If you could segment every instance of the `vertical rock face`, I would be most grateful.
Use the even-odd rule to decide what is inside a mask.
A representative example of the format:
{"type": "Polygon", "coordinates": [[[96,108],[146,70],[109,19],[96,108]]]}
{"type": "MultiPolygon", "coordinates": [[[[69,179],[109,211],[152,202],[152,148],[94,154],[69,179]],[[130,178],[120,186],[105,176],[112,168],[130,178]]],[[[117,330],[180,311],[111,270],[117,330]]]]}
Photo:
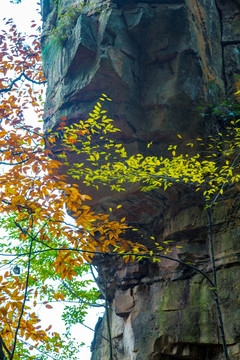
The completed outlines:
{"type": "Polygon", "coordinates": [[[51,127],[58,121],[59,115],[63,113],[71,117],[85,116],[103,90],[114,100],[110,113],[123,129],[125,136],[133,141],[146,141],[146,135],[156,140],[171,135],[177,131],[195,133],[199,130],[197,122],[196,107],[199,103],[218,99],[224,92],[223,59],[223,50],[221,44],[221,28],[220,17],[214,1],[114,1],[90,1],[90,4],[82,7],[78,17],[65,15],[67,24],[63,23],[64,14],[71,6],[70,1],[60,1],[56,3],[45,0],[43,8],[44,19],[43,44],[43,53],[46,75],[48,79],[48,92],[46,108],[46,127],[51,127]]]}
{"type": "MultiPolygon", "coordinates": [[[[216,103],[233,94],[237,78],[240,74],[240,0],[90,0],[85,2],[78,0],[42,0],[43,27],[42,44],[45,74],[48,80],[47,98],[45,112],[45,130],[57,125],[63,115],[71,121],[85,118],[102,92],[108,94],[113,100],[108,109],[117,126],[122,129],[122,141],[126,143],[130,153],[146,152],[146,144],[153,140],[152,153],[160,154],[167,144],[175,142],[177,132],[189,138],[208,132],[209,125],[200,118],[198,108],[201,104],[216,103]]],[[[208,285],[201,275],[170,261],[163,261],[160,265],[145,263],[128,265],[99,262],[99,270],[103,279],[108,283],[108,293],[111,304],[111,335],[113,343],[113,358],[119,360],[156,360],[160,359],[211,360],[220,359],[222,350],[213,298],[208,285]]],[[[193,262],[206,271],[210,266],[208,253],[206,222],[200,205],[186,194],[174,192],[167,195],[156,191],[146,197],[136,189],[130,189],[125,197],[117,198],[104,188],[100,193],[91,195],[97,199],[94,205],[97,209],[106,209],[110,204],[121,202],[129,222],[141,226],[144,234],[153,234],[159,238],[173,241],[172,250],[176,252],[176,243],[184,247],[178,259],[193,262]]],[[[214,236],[219,286],[228,346],[233,360],[240,360],[240,288],[239,203],[237,197],[218,207],[214,214],[214,236]]],[[[108,337],[105,317],[99,325],[92,347],[92,360],[109,360],[109,344],[98,334],[108,337]]]]}

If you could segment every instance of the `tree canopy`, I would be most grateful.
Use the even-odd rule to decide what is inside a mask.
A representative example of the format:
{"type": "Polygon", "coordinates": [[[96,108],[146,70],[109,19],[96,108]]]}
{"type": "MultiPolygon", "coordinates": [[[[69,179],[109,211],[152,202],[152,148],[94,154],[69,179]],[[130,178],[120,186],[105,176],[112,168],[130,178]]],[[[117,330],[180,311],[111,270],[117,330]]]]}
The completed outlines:
{"type": "MultiPolygon", "coordinates": [[[[76,184],[70,185],[64,175],[60,175],[58,170],[63,164],[55,158],[55,137],[53,133],[43,134],[39,126],[28,125],[25,121],[25,110],[32,106],[40,120],[42,116],[43,95],[38,86],[45,83],[41,65],[40,44],[38,36],[30,36],[26,43],[26,37],[17,31],[12,19],[6,21],[6,29],[2,30],[0,49],[0,94],[1,98],[0,111],[1,115],[0,136],[0,164],[2,168],[0,176],[0,208],[2,216],[1,225],[3,233],[0,246],[2,271],[6,269],[0,277],[1,297],[0,315],[1,323],[1,339],[2,350],[9,359],[26,358],[39,358],[40,355],[32,355],[32,350],[36,348],[43,359],[51,357],[58,358],[75,358],[76,349],[64,341],[57,332],[51,330],[51,325],[43,330],[37,312],[40,303],[48,309],[52,308],[50,301],[64,301],[67,305],[63,316],[69,331],[70,325],[82,321],[87,307],[92,304],[97,306],[98,293],[97,289],[87,290],[89,281],[82,280],[81,275],[89,270],[89,264],[95,253],[109,253],[116,245],[117,251],[125,252],[136,245],[124,241],[124,231],[126,224],[122,221],[110,221],[108,215],[96,213],[85,203],[91,197],[80,192],[76,184]],[[67,221],[66,212],[73,214],[71,222],[67,221]]],[[[66,337],[70,336],[68,330],[66,337]]]]}

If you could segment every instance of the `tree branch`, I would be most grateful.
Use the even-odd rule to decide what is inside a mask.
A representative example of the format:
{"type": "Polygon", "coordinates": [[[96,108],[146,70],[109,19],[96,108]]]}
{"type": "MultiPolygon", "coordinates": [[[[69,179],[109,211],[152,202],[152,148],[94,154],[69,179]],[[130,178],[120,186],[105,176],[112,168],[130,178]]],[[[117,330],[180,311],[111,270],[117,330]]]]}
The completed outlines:
{"type": "Polygon", "coordinates": [[[104,307],[104,305],[97,304],[93,304],[89,303],[86,301],[85,301],[81,298],[75,293],[73,291],[64,281],[61,281],[61,282],[66,289],[75,297],[81,302],[81,303],[86,304],[92,307],[104,307]]]}
{"type": "MultiPolygon", "coordinates": [[[[2,348],[3,347],[6,352],[7,353],[9,358],[11,357],[11,353],[4,342],[1,335],[0,336],[0,355],[2,356],[1,352],[2,348]]],[[[3,355],[3,358],[0,360],[4,360],[5,355],[4,354],[2,351],[3,355]]]]}
{"type": "MultiPolygon", "coordinates": [[[[32,250],[31,255],[32,255],[44,253],[50,251],[74,251],[74,252],[90,254],[95,255],[105,255],[113,257],[120,256],[120,257],[127,256],[143,257],[150,258],[155,257],[164,258],[179,263],[196,271],[203,275],[205,277],[212,287],[215,287],[213,282],[212,281],[205,272],[194,266],[179,259],[173,258],[169,256],[160,254],[158,253],[146,253],[113,253],[94,251],[83,250],[74,248],[51,248],[49,249],[33,251],[32,250]]],[[[18,254],[12,254],[14,255],[4,253],[0,253],[0,256],[29,256],[30,252],[26,252],[28,253],[18,254]]]]}
{"type": "Polygon", "coordinates": [[[16,348],[18,332],[20,327],[21,320],[23,316],[25,304],[27,299],[27,297],[30,273],[31,259],[32,248],[34,239],[34,237],[31,237],[30,247],[28,257],[29,257],[28,262],[27,273],[25,290],[23,302],[17,326],[15,333],[13,348],[11,355],[10,360],[13,360],[14,353],[16,348]]]}
{"type": "Polygon", "coordinates": [[[0,93],[3,93],[11,91],[15,83],[16,83],[22,79],[23,76],[26,80],[38,85],[44,84],[48,81],[36,81],[32,79],[30,79],[27,75],[26,77],[24,70],[18,77],[11,82],[10,86],[6,88],[0,89],[0,93]]]}

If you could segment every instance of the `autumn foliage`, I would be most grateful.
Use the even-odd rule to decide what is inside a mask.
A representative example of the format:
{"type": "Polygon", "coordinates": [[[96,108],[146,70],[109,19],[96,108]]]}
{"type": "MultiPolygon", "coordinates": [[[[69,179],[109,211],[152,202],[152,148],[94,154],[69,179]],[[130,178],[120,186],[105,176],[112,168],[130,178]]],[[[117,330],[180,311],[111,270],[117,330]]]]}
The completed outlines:
{"type": "MultiPolygon", "coordinates": [[[[39,39],[37,35],[30,35],[31,45],[26,44],[26,38],[18,32],[12,20],[8,20],[0,36],[0,94],[1,98],[0,111],[1,115],[0,134],[0,164],[2,168],[0,176],[0,209],[3,219],[1,225],[5,232],[1,244],[2,268],[12,269],[12,265],[19,265],[21,272],[20,276],[13,271],[4,271],[0,277],[0,326],[1,330],[0,341],[2,350],[9,359],[28,358],[34,346],[43,351],[61,352],[64,343],[56,332],[51,332],[51,326],[43,330],[35,309],[40,300],[48,309],[52,308],[48,301],[70,299],[67,282],[71,281],[77,295],[82,284],[78,281],[86,262],[90,262],[95,252],[106,253],[114,249],[118,252],[124,252],[131,248],[131,244],[123,241],[125,227],[124,218],[121,222],[110,221],[108,214],[95,214],[85,202],[91,198],[79,192],[78,186],[68,184],[66,177],[57,173],[62,164],[53,153],[56,137],[55,133],[43,134],[39,127],[26,124],[24,110],[30,107],[34,109],[40,120],[42,116],[42,90],[38,85],[46,83],[42,72],[39,39]],[[46,284],[47,279],[57,279],[60,284],[57,288],[46,284]],[[66,220],[66,212],[71,213],[73,219],[69,224],[66,220]]],[[[87,293],[83,293],[84,301],[89,304],[87,293]]],[[[91,130],[83,129],[84,134],[91,130]]],[[[59,358],[65,358],[63,353],[59,358]]]]}

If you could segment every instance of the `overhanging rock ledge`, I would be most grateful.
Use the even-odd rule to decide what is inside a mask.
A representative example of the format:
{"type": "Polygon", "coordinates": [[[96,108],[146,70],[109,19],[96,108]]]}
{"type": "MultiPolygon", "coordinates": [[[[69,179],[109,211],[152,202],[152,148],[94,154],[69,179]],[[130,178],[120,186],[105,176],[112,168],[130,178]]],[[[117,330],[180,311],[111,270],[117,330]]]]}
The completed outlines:
{"type": "MultiPolygon", "coordinates": [[[[47,98],[45,108],[45,130],[53,128],[64,115],[71,121],[85,119],[100,95],[106,92],[113,100],[108,109],[117,126],[122,129],[121,141],[126,143],[129,153],[146,153],[147,144],[152,140],[151,153],[158,155],[165,151],[166,145],[175,142],[177,132],[190,139],[210,131],[211,124],[203,121],[199,115],[198,105],[216,103],[234,94],[236,78],[240,75],[240,0],[142,0],[87,0],[78,12],[73,10],[83,2],[79,0],[41,0],[43,19],[42,47],[45,74],[48,81],[47,98]],[[73,16],[66,18],[70,8],[73,16]]],[[[107,282],[111,314],[111,332],[114,360],[220,360],[222,351],[214,303],[208,285],[202,276],[166,259],[158,265],[145,262],[130,265],[116,264],[104,261],[98,263],[101,279],[107,282]]],[[[206,271],[210,266],[208,252],[206,223],[201,206],[186,192],[171,191],[167,194],[155,191],[146,196],[135,187],[119,198],[104,187],[98,191],[82,189],[89,192],[94,200],[93,206],[100,211],[121,203],[129,223],[141,227],[144,235],[153,234],[158,238],[173,241],[172,254],[176,255],[176,244],[183,246],[183,251],[178,255],[182,260],[193,262],[206,271]]],[[[228,347],[232,360],[240,360],[240,285],[239,198],[235,197],[220,205],[214,213],[214,244],[217,262],[217,273],[228,347]]],[[[109,360],[109,345],[100,335],[108,336],[105,316],[98,326],[92,348],[92,360],[109,360]]]]}

